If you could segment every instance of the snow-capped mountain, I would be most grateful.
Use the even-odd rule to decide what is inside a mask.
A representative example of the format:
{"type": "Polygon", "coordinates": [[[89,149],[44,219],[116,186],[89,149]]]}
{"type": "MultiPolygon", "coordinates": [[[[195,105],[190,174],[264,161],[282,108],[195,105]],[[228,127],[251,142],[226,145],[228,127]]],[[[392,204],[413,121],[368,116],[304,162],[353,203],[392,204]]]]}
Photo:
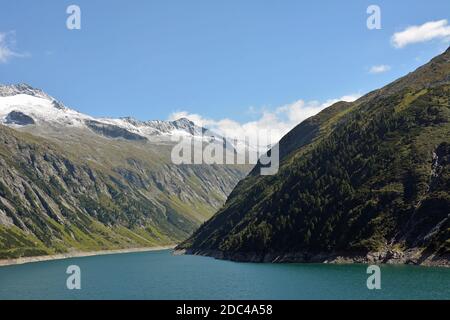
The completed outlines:
{"type": "Polygon", "coordinates": [[[242,154],[248,153],[251,159],[256,159],[270,148],[265,146],[261,147],[251,144],[247,141],[223,136],[206,128],[197,125],[185,117],[174,121],[163,121],[159,120],[141,121],[131,117],[117,118],[97,118],[79,112],[66,106],[61,102],[39,89],[34,88],[26,84],[0,86],[0,123],[17,129],[27,131],[41,136],[62,139],[70,132],[87,133],[113,139],[123,139],[133,141],[149,141],[153,143],[171,143],[179,140],[173,138],[188,137],[197,141],[201,140],[206,143],[212,143],[216,145],[223,146],[228,150],[242,154]]]}
{"type": "Polygon", "coordinates": [[[79,112],[65,106],[63,104],[41,90],[32,87],[26,84],[21,84],[17,85],[10,85],[0,86],[0,123],[14,127],[35,126],[41,126],[85,128],[100,134],[106,135],[111,134],[110,137],[134,138],[151,139],[156,137],[185,136],[190,136],[218,140],[222,140],[222,137],[196,125],[190,120],[183,118],[173,121],[161,121],[157,120],[149,121],[142,121],[134,119],[130,117],[122,118],[96,118],[79,112]]]}
{"type": "MultiPolygon", "coordinates": [[[[12,251],[12,257],[77,250],[111,249],[172,244],[185,239],[204,221],[220,208],[231,190],[250,170],[249,166],[243,166],[201,163],[190,164],[189,159],[181,165],[174,161],[173,150],[178,150],[179,137],[193,137],[198,144],[192,145],[210,146],[211,134],[187,119],[180,119],[176,121],[141,121],[130,118],[113,119],[92,117],[67,107],[42,91],[26,85],[0,86],[0,194],[0,239],[16,239],[17,248],[11,251],[10,244],[0,240],[0,256],[12,251]]],[[[223,140],[213,135],[215,146],[223,146],[223,140]]]]}
{"type": "Polygon", "coordinates": [[[53,98],[48,95],[41,90],[37,89],[34,88],[26,84],[19,84],[15,85],[0,85],[0,95],[1,97],[12,96],[20,94],[23,94],[36,97],[41,98],[52,100],[53,98]]]}
{"type": "Polygon", "coordinates": [[[16,85],[0,86],[0,122],[7,125],[20,126],[24,126],[32,124],[45,124],[43,123],[77,126],[83,126],[86,119],[91,119],[93,118],[66,107],[64,105],[42,91],[31,87],[25,84],[16,85]],[[27,119],[24,122],[20,119],[27,119]]]}

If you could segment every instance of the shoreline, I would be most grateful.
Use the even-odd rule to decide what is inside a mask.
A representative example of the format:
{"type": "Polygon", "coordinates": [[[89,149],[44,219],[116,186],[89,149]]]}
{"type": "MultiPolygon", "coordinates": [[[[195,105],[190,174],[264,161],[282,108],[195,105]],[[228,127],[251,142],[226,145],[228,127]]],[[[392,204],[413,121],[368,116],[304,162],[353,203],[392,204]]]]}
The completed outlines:
{"type": "Polygon", "coordinates": [[[169,245],[167,246],[145,247],[139,248],[119,249],[107,250],[93,251],[89,252],[81,251],[49,255],[40,256],[24,257],[12,259],[6,259],[0,260],[0,267],[6,266],[17,265],[46,261],[61,260],[72,258],[86,257],[106,255],[121,254],[127,253],[144,252],[159,251],[163,250],[174,249],[176,245],[169,245]]]}
{"type": "Polygon", "coordinates": [[[450,268],[450,256],[437,256],[431,255],[424,258],[420,250],[412,250],[405,252],[385,251],[387,252],[370,252],[365,254],[351,253],[320,253],[312,254],[308,252],[280,252],[276,253],[240,252],[229,253],[216,250],[188,249],[179,249],[175,248],[173,255],[194,255],[210,257],[215,259],[246,263],[296,263],[345,264],[373,264],[396,265],[412,265],[430,267],[439,267],[450,268]]]}

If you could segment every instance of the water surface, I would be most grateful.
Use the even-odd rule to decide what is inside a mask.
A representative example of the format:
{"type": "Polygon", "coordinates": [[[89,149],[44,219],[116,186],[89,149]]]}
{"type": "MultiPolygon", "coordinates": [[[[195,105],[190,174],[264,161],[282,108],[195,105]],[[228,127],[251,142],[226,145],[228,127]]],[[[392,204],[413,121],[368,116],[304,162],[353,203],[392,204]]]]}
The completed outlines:
{"type": "Polygon", "coordinates": [[[238,263],[197,256],[173,256],[170,250],[108,255],[32,263],[12,266],[0,267],[0,299],[450,299],[450,269],[442,268],[407,266],[381,266],[381,290],[368,290],[366,284],[367,277],[366,270],[367,266],[361,265],[289,264],[268,264],[238,263]],[[66,270],[69,265],[78,265],[81,269],[81,290],[67,290],[66,285],[66,270]]]}

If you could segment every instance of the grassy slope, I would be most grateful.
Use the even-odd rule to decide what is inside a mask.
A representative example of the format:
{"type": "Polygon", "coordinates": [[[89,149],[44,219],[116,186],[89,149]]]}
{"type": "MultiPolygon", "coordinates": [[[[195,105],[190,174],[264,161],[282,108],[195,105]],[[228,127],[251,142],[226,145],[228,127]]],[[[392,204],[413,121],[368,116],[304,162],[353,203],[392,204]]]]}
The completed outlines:
{"type": "Polygon", "coordinates": [[[67,131],[61,140],[60,135],[49,139],[1,126],[0,133],[0,217],[9,222],[0,223],[0,258],[9,258],[66,252],[71,250],[86,251],[165,245],[178,242],[187,237],[199,224],[212,215],[223,202],[226,196],[224,189],[231,189],[244,172],[242,168],[208,167],[169,167],[170,145],[157,146],[143,142],[131,143],[127,141],[100,138],[81,132],[67,131]],[[207,181],[214,187],[204,188],[207,181]],[[217,182],[219,178],[223,181],[222,186],[217,182]]]}

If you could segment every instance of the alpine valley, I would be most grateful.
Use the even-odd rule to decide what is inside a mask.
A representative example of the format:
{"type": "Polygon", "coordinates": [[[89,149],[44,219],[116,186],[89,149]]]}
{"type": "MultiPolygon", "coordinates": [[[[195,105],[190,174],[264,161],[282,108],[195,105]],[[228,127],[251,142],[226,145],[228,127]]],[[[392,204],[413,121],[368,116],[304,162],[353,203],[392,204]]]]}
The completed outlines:
{"type": "Polygon", "coordinates": [[[450,49],[417,70],[378,90],[369,93],[354,102],[338,102],[298,125],[279,142],[281,161],[279,173],[272,176],[259,176],[258,166],[234,189],[223,207],[177,249],[190,253],[240,261],[267,262],[339,262],[402,263],[449,266],[450,260],[450,49]]]}
{"type": "Polygon", "coordinates": [[[24,84],[0,86],[0,259],[4,259],[65,253],[160,246],[178,243],[188,237],[203,222],[222,206],[228,194],[236,184],[250,169],[245,166],[206,165],[173,165],[171,159],[171,151],[175,143],[173,138],[185,136],[223,144],[223,138],[200,127],[185,118],[174,121],[139,121],[131,118],[115,119],[99,119],[82,114],[67,107],[42,91],[24,84]]]}

